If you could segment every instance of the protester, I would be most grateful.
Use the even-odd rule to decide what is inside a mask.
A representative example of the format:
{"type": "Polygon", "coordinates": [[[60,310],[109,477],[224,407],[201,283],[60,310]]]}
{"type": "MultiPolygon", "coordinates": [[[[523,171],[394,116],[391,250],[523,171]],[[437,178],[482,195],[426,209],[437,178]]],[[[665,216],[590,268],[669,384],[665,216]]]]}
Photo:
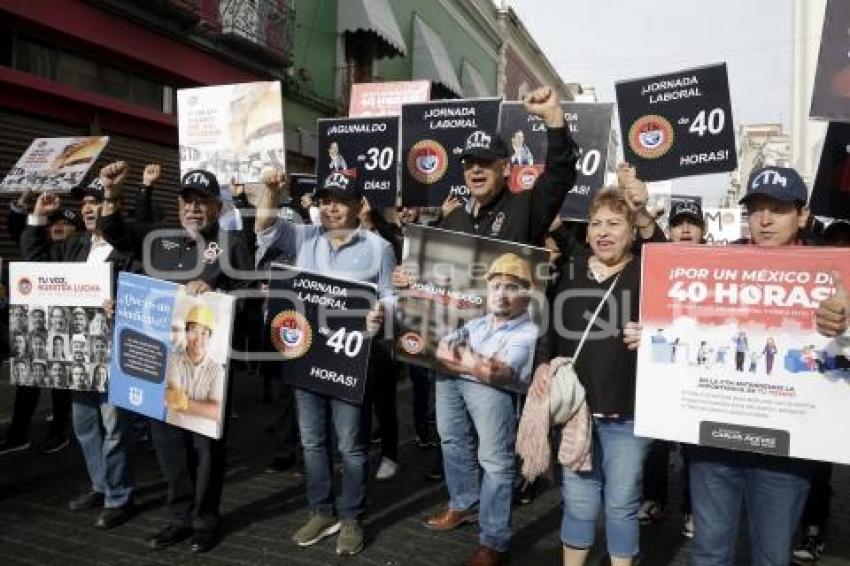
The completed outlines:
{"type": "MultiPolygon", "coordinates": [[[[733,564],[739,529],[742,502],[746,506],[749,523],[750,555],[753,564],[787,564],[791,555],[793,538],[802,513],[810,482],[811,463],[803,460],[699,446],[692,446],[690,476],[695,528],[692,556],[694,564],[700,566],[733,564]]],[[[766,167],[754,171],[748,181],[746,193],[740,203],[746,206],[752,240],[746,243],[760,247],[782,247],[798,245],[809,214],[806,204],[808,194],[805,184],[797,172],[790,168],[766,167]]],[[[746,341],[746,335],[740,334],[735,338],[736,346],[746,341]]],[[[740,371],[742,362],[736,357],[736,368],[740,371]]]]}
{"type": "MultiPolygon", "coordinates": [[[[448,508],[427,519],[426,526],[435,531],[447,531],[477,520],[480,525],[479,546],[466,561],[469,566],[502,564],[509,549],[511,536],[510,517],[515,475],[514,447],[516,426],[515,395],[505,390],[469,380],[438,374],[436,385],[436,411],[446,482],[450,497],[448,508]],[[479,438],[476,451],[475,434],[479,438]]],[[[509,171],[509,149],[495,132],[476,131],[467,140],[462,156],[465,183],[471,194],[466,206],[456,205],[443,215],[438,227],[445,229],[527,244],[539,244],[574,183],[578,150],[564,125],[564,114],[554,90],[547,86],[527,94],[524,106],[529,113],[540,117],[547,130],[548,151],[545,170],[530,191],[514,193],[506,189],[506,176],[509,171]]]]}
{"type": "MultiPolygon", "coordinates": [[[[368,461],[369,404],[366,400],[362,406],[298,388],[295,392],[300,433],[304,454],[308,503],[311,517],[291,538],[300,547],[310,546],[329,536],[339,533],[336,550],[339,555],[358,554],[364,548],[364,537],[360,519],[365,510],[368,461]],[[336,434],[338,450],[342,458],[342,490],[339,505],[335,504],[333,489],[332,447],[329,432],[331,425],[336,434]]],[[[391,294],[391,275],[396,262],[390,243],[359,226],[359,216],[362,195],[342,174],[331,174],[317,192],[321,225],[297,225],[280,218],[277,211],[284,174],[276,171],[266,171],[263,176],[265,186],[258,207],[255,225],[258,243],[257,262],[260,266],[268,255],[283,257],[297,268],[377,284],[380,299],[387,300],[391,294]]],[[[379,301],[366,319],[368,327],[373,329],[383,324],[384,310],[379,301]]],[[[367,379],[367,396],[371,386],[367,379]]]]}
{"type": "Polygon", "coordinates": [[[552,312],[550,330],[538,343],[536,357],[544,363],[537,368],[532,388],[536,394],[549,389],[552,376],[550,370],[562,364],[560,358],[574,356],[581,336],[589,328],[588,338],[576,362],[575,371],[585,391],[587,404],[592,415],[593,444],[589,471],[585,465],[575,469],[565,465],[562,469],[564,511],[561,530],[565,566],[584,564],[595,538],[596,522],[604,502],[607,543],[613,565],[631,564],[639,549],[639,525],[637,520],[643,460],[649,441],[634,435],[634,410],[636,367],[634,336],[635,322],[617,320],[617,313],[637,313],[640,287],[640,266],[631,252],[636,238],[635,215],[622,189],[613,187],[599,191],[591,203],[587,237],[591,252],[574,257],[569,267],[561,272],[554,296],[569,293],[574,297],[559,310],[552,312]]]}
{"type": "MultiPolygon", "coordinates": [[[[237,233],[221,231],[217,220],[222,207],[218,181],[211,172],[193,169],[182,177],[178,202],[180,229],[168,228],[157,234],[158,226],[140,223],[126,224],[120,214],[105,216],[103,220],[104,232],[114,238],[136,258],[146,258],[145,271],[172,282],[185,284],[188,296],[199,296],[212,290],[227,291],[246,289],[254,285],[253,266],[247,245],[237,233]]],[[[219,543],[221,536],[219,509],[224,480],[227,426],[225,417],[222,438],[216,439],[157,420],[150,421],[151,432],[160,466],[168,484],[168,507],[172,517],[171,522],[148,538],[148,545],[155,551],[189,539],[190,549],[196,553],[207,552],[219,543]]],[[[252,322],[237,315],[235,319],[248,326],[252,322]]],[[[237,327],[232,334],[237,337],[240,333],[237,327]]],[[[237,313],[242,304],[237,300],[237,313]]]]}
{"type": "MultiPolygon", "coordinates": [[[[109,529],[127,521],[135,511],[133,499],[134,485],[131,455],[126,436],[127,415],[123,411],[108,403],[104,392],[77,390],[72,393],[72,419],[75,433],[83,453],[92,484],[90,491],[72,500],[68,509],[75,511],[103,507],[95,523],[98,528],[109,529]]],[[[114,162],[100,170],[101,187],[84,189],[80,213],[85,225],[85,231],[61,242],[51,242],[47,232],[47,218],[61,209],[58,195],[45,192],[39,196],[21,237],[21,245],[24,256],[28,261],[62,261],[95,263],[112,262],[114,274],[130,268],[131,258],[116,249],[104,233],[99,217],[107,211],[120,209],[122,202],[117,189],[129,170],[124,162],[114,162]]],[[[76,366],[72,371],[72,388],[78,389],[89,382],[74,374],[79,372],[76,366]]]]}

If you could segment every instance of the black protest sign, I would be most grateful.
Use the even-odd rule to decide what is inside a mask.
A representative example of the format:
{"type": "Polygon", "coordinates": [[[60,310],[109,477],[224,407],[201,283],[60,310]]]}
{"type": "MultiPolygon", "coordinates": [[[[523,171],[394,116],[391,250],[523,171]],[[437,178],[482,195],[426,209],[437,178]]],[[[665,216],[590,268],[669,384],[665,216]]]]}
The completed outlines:
{"type": "Polygon", "coordinates": [[[291,198],[297,202],[298,202],[303,195],[313,193],[316,186],[316,177],[315,175],[299,173],[288,174],[289,185],[291,198]]]}
{"type": "Polygon", "coordinates": [[[688,176],[732,171],[738,166],[726,66],[721,64],[615,83],[625,159],[636,168],[639,178],[645,181],[656,181],[688,176]]]}
{"type": "Polygon", "coordinates": [[[829,124],[817,173],[810,201],[810,208],[814,214],[838,219],[850,219],[850,124],[833,122],[829,124]]]}
{"type": "Polygon", "coordinates": [[[376,289],[373,285],[330,277],[273,263],[268,310],[269,331],[274,348],[280,353],[283,365],[282,374],[284,380],[296,387],[355,403],[361,403],[365,390],[371,340],[365,329],[365,316],[377,299],[376,289]]]}
{"type": "MultiPolygon", "coordinates": [[[[560,216],[566,219],[586,219],[588,206],[594,194],[604,185],[605,167],[608,155],[613,107],[611,103],[577,103],[563,102],[562,106],[570,133],[580,149],[581,156],[576,165],[577,173],[576,183],[565,200],[560,216]]],[[[508,186],[513,193],[531,189],[537,178],[544,170],[548,144],[545,125],[540,117],[528,114],[522,102],[507,102],[502,104],[500,119],[500,134],[510,149],[510,174],[508,186]]]]}
{"type": "Polygon", "coordinates": [[[401,164],[402,202],[404,206],[439,206],[450,194],[465,199],[469,194],[465,185],[461,157],[467,138],[475,132],[481,130],[491,133],[496,131],[499,115],[499,99],[469,99],[407,104],[402,106],[401,164]]]}
{"type": "Polygon", "coordinates": [[[396,203],[398,176],[399,117],[377,117],[375,118],[356,118],[322,119],[318,121],[319,151],[317,163],[317,175],[319,183],[323,183],[328,176],[334,173],[344,173],[368,200],[373,208],[395,207],[396,203]]]}
{"type": "Polygon", "coordinates": [[[826,10],[810,111],[811,118],[850,122],[850,35],[847,30],[850,26],[850,3],[845,0],[829,0],[826,10]]]}

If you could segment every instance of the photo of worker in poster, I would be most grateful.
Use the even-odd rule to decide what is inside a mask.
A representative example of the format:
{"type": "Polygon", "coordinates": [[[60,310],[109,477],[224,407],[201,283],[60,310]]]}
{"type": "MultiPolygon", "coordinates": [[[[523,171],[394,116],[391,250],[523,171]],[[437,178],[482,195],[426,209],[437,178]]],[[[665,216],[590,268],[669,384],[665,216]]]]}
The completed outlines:
{"type": "Polygon", "coordinates": [[[548,275],[548,253],[544,249],[419,226],[408,226],[405,231],[407,253],[400,268],[405,278],[404,288],[400,290],[395,312],[397,329],[395,342],[397,357],[405,361],[501,388],[523,391],[530,382],[534,351],[539,331],[542,294],[548,275]]]}

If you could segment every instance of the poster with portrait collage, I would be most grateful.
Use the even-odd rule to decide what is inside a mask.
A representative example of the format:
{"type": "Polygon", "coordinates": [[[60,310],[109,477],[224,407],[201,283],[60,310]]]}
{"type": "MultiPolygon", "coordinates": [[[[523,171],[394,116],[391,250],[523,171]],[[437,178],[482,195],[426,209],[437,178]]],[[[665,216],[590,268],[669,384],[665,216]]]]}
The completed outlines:
{"type": "Polygon", "coordinates": [[[107,391],[111,341],[111,324],[103,305],[112,298],[111,282],[112,265],[107,262],[94,264],[80,263],[46,263],[12,262],[9,269],[10,292],[9,325],[11,383],[16,385],[103,392],[107,391]]]}

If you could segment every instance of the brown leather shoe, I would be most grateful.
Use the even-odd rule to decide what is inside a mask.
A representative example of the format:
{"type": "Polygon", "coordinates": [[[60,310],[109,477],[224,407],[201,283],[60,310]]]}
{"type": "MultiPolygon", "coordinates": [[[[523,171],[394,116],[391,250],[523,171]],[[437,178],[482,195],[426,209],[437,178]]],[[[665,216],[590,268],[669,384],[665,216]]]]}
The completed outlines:
{"type": "Polygon", "coordinates": [[[479,545],[475,551],[469,556],[464,564],[467,566],[499,566],[504,564],[504,554],[486,546],[479,545]]]}
{"type": "Polygon", "coordinates": [[[458,510],[447,509],[428,518],[425,524],[428,529],[436,531],[449,531],[465,524],[471,524],[477,522],[477,516],[475,512],[471,510],[458,511],[458,510]]]}

